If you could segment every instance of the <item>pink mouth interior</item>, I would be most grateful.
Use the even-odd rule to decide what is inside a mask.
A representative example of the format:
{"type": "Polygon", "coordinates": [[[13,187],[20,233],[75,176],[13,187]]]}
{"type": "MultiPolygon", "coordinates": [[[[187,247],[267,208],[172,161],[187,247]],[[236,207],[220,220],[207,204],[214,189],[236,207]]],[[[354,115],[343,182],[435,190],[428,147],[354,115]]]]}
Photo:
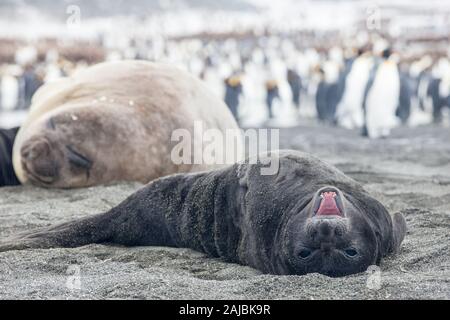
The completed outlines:
{"type": "Polygon", "coordinates": [[[318,209],[316,214],[319,215],[341,215],[341,213],[337,205],[335,198],[337,193],[333,192],[324,192],[321,194],[322,200],[319,209],[318,209]]]}

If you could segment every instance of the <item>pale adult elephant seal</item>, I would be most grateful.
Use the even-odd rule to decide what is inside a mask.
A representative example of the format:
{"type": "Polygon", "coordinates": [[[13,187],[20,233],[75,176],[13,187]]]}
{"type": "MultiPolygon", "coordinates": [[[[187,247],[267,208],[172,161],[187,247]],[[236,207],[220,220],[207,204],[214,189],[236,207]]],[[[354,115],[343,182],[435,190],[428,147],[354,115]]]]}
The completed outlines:
{"type": "MultiPolygon", "coordinates": [[[[71,77],[44,86],[35,94],[28,118],[20,130],[14,143],[13,160],[15,172],[22,183],[30,182],[39,186],[67,188],[89,186],[117,181],[138,181],[146,183],[158,177],[175,173],[199,171],[214,168],[212,164],[207,165],[198,160],[196,164],[176,163],[171,160],[171,149],[180,142],[170,141],[174,129],[182,129],[191,134],[191,140],[180,141],[194,154],[201,151],[202,143],[195,143],[199,138],[194,133],[195,122],[201,123],[202,132],[212,129],[225,133],[226,129],[238,129],[236,122],[224,103],[207,89],[201,81],[185,72],[167,65],[138,61],[122,61],[102,63],[80,71],[71,77]]],[[[224,153],[231,152],[238,158],[242,151],[237,143],[233,150],[219,150],[224,153]]]]}
{"type": "Polygon", "coordinates": [[[317,272],[331,276],[341,276],[361,272],[373,264],[378,264],[383,257],[398,250],[406,232],[406,225],[403,216],[398,212],[392,218],[383,205],[373,198],[356,182],[335,168],[314,157],[299,152],[281,151],[278,158],[271,156],[272,161],[279,160],[279,169],[276,175],[261,175],[263,159],[258,164],[249,164],[249,161],[212,171],[192,174],[178,174],[155,180],[106,213],[100,214],[24,235],[0,244],[0,251],[31,248],[73,247],[96,243],[112,243],[130,246],[162,246],[185,247],[204,252],[213,257],[220,257],[227,261],[251,266],[266,273],[281,274],[303,274],[317,272]]]}

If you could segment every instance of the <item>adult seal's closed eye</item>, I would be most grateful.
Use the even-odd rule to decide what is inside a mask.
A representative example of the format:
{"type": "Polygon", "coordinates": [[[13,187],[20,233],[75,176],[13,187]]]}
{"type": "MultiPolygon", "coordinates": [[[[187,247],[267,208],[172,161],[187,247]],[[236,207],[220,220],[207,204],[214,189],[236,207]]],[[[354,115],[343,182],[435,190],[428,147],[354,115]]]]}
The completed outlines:
{"type": "MultiPolygon", "coordinates": [[[[181,145],[194,154],[201,152],[202,145],[195,142],[195,123],[200,122],[203,130],[213,129],[223,133],[228,129],[238,129],[236,122],[223,101],[210,92],[200,80],[178,69],[166,65],[140,61],[121,61],[104,63],[82,70],[71,77],[44,86],[35,94],[28,118],[21,128],[14,143],[13,158],[14,169],[21,183],[30,182],[38,186],[68,188],[89,186],[119,181],[138,181],[146,183],[158,177],[175,173],[200,171],[219,167],[222,163],[215,165],[199,163],[177,163],[171,160],[171,150],[180,142],[171,140],[174,130],[181,129],[190,134],[192,140],[181,141],[181,145]]],[[[233,154],[238,159],[243,155],[239,145],[233,146],[225,145],[226,150],[217,150],[228,155],[233,154]]]]}
{"type": "Polygon", "coordinates": [[[247,161],[214,171],[189,174],[179,174],[155,180],[108,212],[24,235],[0,244],[0,251],[33,248],[74,247],[94,243],[112,243],[130,246],[147,245],[185,247],[204,252],[213,257],[220,257],[228,261],[251,266],[266,273],[281,274],[303,274],[317,272],[331,276],[341,276],[365,271],[370,265],[379,264],[383,257],[398,250],[406,232],[406,222],[401,214],[390,215],[382,204],[373,198],[356,182],[335,168],[310,155],[292,151],[280,151],[276,157],[271,153],[271,161],[279,160],[279,169],[276,175],[261,175],[261,168],[267,164],[265,156],[260,157],[261,162],[247,161]]]}

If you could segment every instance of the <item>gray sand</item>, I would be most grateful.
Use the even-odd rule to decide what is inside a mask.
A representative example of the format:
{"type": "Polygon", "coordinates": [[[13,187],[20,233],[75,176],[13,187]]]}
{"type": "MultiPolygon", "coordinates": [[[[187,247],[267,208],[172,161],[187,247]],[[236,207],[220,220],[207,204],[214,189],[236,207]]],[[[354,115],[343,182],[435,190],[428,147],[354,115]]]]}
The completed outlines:
{"type": "MultiPolygon", "coordinates": [[[[251,268],[212,259],[192,250],[156,247],[127,248],[114,246],[94,245],[71,249],[33,250],[0,253],[0,299],[15,299],[113,299],[117,298],[136,299],[402,299],[439,298],[450,299],[450,132],[448,128],[426,127],[413,129],[403,128],[396,130],[390,139],[373,141],[358,137],[357,133],[339,129],[314,126],[304,126],[281,131],[281,147],[297,149],[312,153],[335,165],[361,183],[393,212],[402,211],[407,219],[409,230],[401,251],[397,256],[384,260],[380,270],[341,278],[330,278],[316,274],[301,276],[279,276],[263,275],[251,268]]],[[[121,185],[74,190],[47,190],[30,187],[0,188],[0,239],[14,233],[53,224],[107,210],[139,188],[140,184],[119,184],[121,185]]]]}

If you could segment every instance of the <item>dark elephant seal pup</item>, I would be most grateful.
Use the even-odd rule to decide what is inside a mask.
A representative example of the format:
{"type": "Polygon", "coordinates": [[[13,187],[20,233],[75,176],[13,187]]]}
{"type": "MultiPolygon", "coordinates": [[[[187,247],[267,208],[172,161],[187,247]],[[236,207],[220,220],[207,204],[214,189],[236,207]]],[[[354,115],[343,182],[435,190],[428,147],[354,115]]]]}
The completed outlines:
{"type": "Polygon", "coordinates": [[[279,274],[303,274],[316,272],[331,276],[341,276],[365,271],[369,266],[380,262],[381,258],[398,250],[406,231],[405,220],[399,212],[392,217],[382,204],[373,198],[356,182],[335,168],[310,155],[292,151],[281,151],[278,155],[280,168],[277,175],[261,175],[260,170],[263,166],[260,162],[256,164],[245,162],[214,171],[191,174],[179,174],[155,180],[106,213],[96,215],[25,235],[1,244],[0,251],[31,248],[73,247],[96,243],[111,243],[129,246],[166,246],[191,248],[225,260],[251,266],[266,273],[279,274]]]}
{"type": "Polygon", "coordinates": [[[15,185],[20,184],[15,174],[12,163],[12,155],[13,143],[18,130],[18,128],[14,128],[12,129],[0,129],[0,187],[5,186],[15,185]]]}
{"type": "MultiPolygon", "coordinates": [[[[70,77],[44,86],[35,94],[28,118],[20,130],[14,143],[13,156],[14,169],[21,183],[30,182],[39,186],[67,188],[89,186],[119,181],[138,181],[146,183],[158,177],[175,173],[200,171],[217,167],[213,165],[178,163],[171,160],[171,153],[174,146],[180,146],[180,142],[170,140],[175,129],[182,129],[191,134],[191,140],[178,139],[194,154],[200,151],[202,144],[193,142],[195,123],[200,121],[203,130],[213,129],[223,133],[228,129],[238,129],[235,120],[222,100],[211,93],[201,81],[185,72],[167,65],[140,61],[105,62],[80,71],[70,77]]],[[[239,144],[234,154],[239,158],[239,144]]]]}

